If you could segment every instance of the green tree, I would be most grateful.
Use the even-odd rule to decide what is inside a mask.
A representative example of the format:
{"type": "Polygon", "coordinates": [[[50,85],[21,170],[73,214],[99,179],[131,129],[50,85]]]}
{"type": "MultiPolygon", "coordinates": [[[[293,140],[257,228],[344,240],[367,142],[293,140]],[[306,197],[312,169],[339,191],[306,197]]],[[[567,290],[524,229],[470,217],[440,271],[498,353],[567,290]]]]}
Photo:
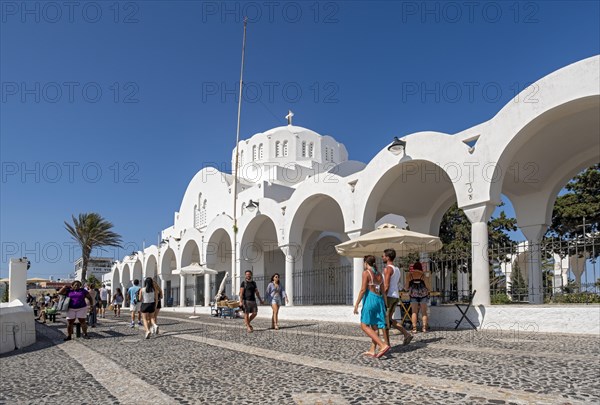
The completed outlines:
{"type": "Polygon", "coordinates": [[[523,300],[521,299],[528,294],[528,288],[527,284],[522,276],[520,266],[515,261],[512,271],[511,277],[511,281],[508,285],[508,292],[512,299],[517,302],[523,300]]]}
{"type": "Polygon", "coordinates": [[[1,302],[8,302],[9,300],[9,285],[8,283],[4,283],[4,288],[2,292],[1,302]]]}
{"type": "Polygon", "coordinates": [[[86,280],[87,268],[91,253],[94,248],[105,246],[121,247],[121,236],[111,230],[113,228],[113,224],[106,220],[100,215],[96,213],[82,213],[76,218],[72,215],[72,224],[64,222],[66,229],[75,241],[79,243],[82,251],[82,270],[81,281],[86,280]]]}
{"type": "Polygon", "coordinates": [[[97,287],[101,284],[99,280],[95,277],[96,276],[92,274],[88,276],[87,281],[88,284],[97,287]]]}
{"type": "MultiPolygon", "coordinates": [[[[471,242],[471,223],[455,202],[447,211],[444,215],[441,222],[439,236],[444,245],[442,249],[444,251],[470,250],[471,242]]],[[[501,211],[499,217],[491,218],[488,222],[489,246],[495,245],[500,246],[515,244],[506,232],[517,230],[516,219],[506,216],[505,212],[501,211]]]]}
{"type": "Polygon", "coordinates": [[[600,219],[600,163],[588,168],[573,178],[565,187],[566,193],[557,197],[554,207],[552,217],[552,222],[549,231],[552,235],[567,239],[572,239],[583,234],[582,224],[585,217],[586,222],[586,233],[595,233],[599,231],[600,219]]]}

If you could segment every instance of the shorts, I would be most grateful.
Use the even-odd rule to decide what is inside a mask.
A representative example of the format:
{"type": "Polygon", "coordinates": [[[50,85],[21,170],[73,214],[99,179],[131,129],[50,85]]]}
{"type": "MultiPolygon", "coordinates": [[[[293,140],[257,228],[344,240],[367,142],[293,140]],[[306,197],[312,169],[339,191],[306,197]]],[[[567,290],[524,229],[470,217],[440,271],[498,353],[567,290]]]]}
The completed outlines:
{"type": "Polygon", "coordinates": [[[106,300],[101,300],[100,305],[100,307],[106,309],[108,304],[108,301],[106,300]]]}
{"type": "Polygon", "coordinates": [[[132,303],[130,304],[130,308],[131,312],[137,312],[141,311],[141,303],[137,302],[139,303],[134,304],[132,303]]]}
{"type": "Polygon", "coordinates": [[[151,303],[145,303],[141,304],[141,312],[144,313],[153,313],[155,310],[155,303],[153,302],[151,303]]]}
{"type": "Polygon", "coordinates": [[[256,301],[245,300],[244,299],[243,304],[244,313],[250,314],[251,313],[257,313],[257,305],[256,301]]]}
{"type": "Polygon", "coordinates": [[[86,319],[88,311],[88,306],[81,308],[70,308],[68,309],[66,318],[67,320],[82,319],[86,319]]]}
{"type": "Polygon", "coordinates": [[[413,304],[413,303],[422,304],[428,304],[429,302],[429,297],[411,297],[410,299],[410,303],[413,304]]]}
{"type": "Polygon", "coordinates": [[[156,309],[161,309],[162,307],[161,301],[163,300],[159,300],[156,305],[156,309]]]}
{"type": "Polygon", "coordinates": [[[281,306],[283,302],[282,297],[280,296],[276,296],[271,299],[271,305],[276,304],[279,306],[281,306]]]}
{"type": "Polygon", "coordinates": [[[390,329],[390,327],[391,321],[397,305],[399,301],[399,298],[389,297],[387,297],[386,318],[386,329],[390,329]]]}

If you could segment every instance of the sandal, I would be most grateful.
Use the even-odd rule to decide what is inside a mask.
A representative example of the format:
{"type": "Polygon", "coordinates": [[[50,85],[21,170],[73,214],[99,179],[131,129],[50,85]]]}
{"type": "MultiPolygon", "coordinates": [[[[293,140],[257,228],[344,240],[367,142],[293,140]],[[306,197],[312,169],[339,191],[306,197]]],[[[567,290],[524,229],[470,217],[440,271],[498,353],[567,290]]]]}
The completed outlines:
{"type": "Polygon", "coordinates": [[[366,351],[368,352],[361,353],[364,355],[370,357],[375,357],[377,356],[373,353],[366,351]]]}
{"type": "Polygon", "coordinates": [[[375,355],[376,358],[380,358],[386,354],[391,350],[391,346],[387,345],[385,349],[382,350],[375,355]]]}

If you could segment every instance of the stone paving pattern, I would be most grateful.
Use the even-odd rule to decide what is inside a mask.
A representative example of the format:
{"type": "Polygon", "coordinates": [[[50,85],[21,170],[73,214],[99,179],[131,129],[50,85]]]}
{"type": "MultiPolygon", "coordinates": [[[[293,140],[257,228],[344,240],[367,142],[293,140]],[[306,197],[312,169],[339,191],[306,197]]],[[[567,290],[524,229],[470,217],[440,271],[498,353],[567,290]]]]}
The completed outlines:
{"type": "Polygon", "coordinates": [[[37,325],[37,344],[0,357],[0,404],[167,403],[194,404],[198,403],[243,404],[403,404],[434,403],[457,404],[530,403],[600,403],[600,338],[595,336],[545,334],[528,331],[495,331],[443,330],[417,334],[410,345],[401,347],[402,336],[392,335],[392,342],[395,346],[388,357],[377,359],[362,356],[370,343],[357,325],[307,321],[281,322],[280,331],[268,330],[268,321],[261,319],[254,320],[255,333],[247,334],[241,319],[219,319],[206,316],[190,319],[188,315],[168,313],[160,318],[160,335],[143,340],[143,328],[130,328],[127,317],[101,319],[98,327],[90,330],[91,339],[63,342],[65,327],[62,317],[56,324],[37,325]],[[69,354],[73,349],[82,351],[96,363],[83,365],[69,354]],[[139,383],[133,392],[125,392],[133,375],[139,383]],[[102,376],[103,369],[109,369],[115,380],[102,376]],[[142,386],[153,387],[159,396],[142,386]],[[298,359],[307,359],[300,365],[298,359]]]}

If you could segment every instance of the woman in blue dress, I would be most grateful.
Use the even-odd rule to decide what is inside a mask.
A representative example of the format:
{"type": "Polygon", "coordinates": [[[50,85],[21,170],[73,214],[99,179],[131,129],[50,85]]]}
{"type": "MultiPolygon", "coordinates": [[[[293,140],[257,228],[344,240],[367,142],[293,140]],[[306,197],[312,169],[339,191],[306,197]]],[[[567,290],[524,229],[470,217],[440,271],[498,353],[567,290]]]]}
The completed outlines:
{"type": "Polygon", "coordinates": [[[385,328],[386,324],[386,309],[383,284],[383,276],[377,269],[375,264],[376,260],[374,256],[370,255],[364,257],[364,270],[362,276],[362,285],[356,302],[354,308],[354,314],[358,314],[358,305],[362,300],[361,323],[361,328],[366,335],[372,339],[372,344],[371,349],[363,354],[368,356],[380,358],[389,352],[390,346],[384,343],[379,337],[377,332],[379,328],[385,328]],[[379,351],[375,353],[376,347],[379,347],[379,351]]]}

